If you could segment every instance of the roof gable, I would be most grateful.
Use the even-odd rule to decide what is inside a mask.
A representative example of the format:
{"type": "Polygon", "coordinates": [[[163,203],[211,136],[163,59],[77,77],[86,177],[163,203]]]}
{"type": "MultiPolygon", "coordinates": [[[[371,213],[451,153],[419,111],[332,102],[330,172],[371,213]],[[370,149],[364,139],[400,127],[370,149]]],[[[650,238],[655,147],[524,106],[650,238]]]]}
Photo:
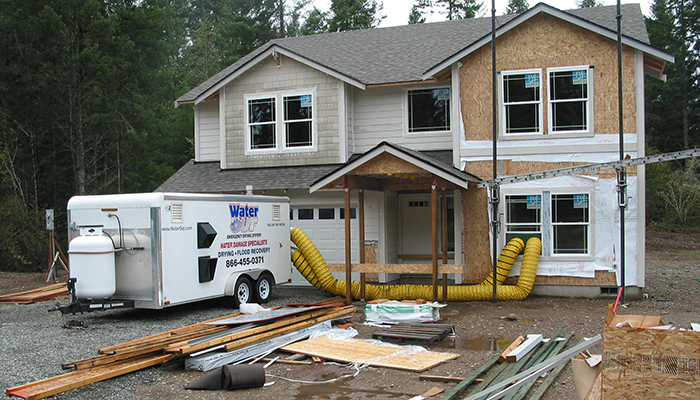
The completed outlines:
{"type": "MultiPolygon", "coordinates": [[[[477,48],[490,42],[491,18],[480,18],[331,33],[289,38],[274,39],[245,56],[176,100],[176,104],[202,101],[266,57],[276,52],[323,71],[343,81],[363,89],[367,85],[416,82],[428,79],[477,48]]],[[[498,36],[542,11],[609,37],[616,37],[616,6],[605,6],[565,11],[540,3],[519,16],[505,15],[496,18],[498,36]]],[[[638,4],[622,5],[624,43],[651,53],[662,59],[673,61],[671,56],[650,46],[642,13],[638,4]]]]}

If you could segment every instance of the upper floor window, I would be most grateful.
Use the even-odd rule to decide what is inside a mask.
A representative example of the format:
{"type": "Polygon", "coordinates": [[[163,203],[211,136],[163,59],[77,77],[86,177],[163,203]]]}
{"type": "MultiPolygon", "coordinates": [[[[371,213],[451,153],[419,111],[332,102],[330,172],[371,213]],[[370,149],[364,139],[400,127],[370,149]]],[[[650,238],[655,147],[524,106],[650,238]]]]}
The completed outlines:
{"type": "Polygon", "coordinates": [[[502,104],[503,109],[502,116],[502,121],[506,135],[519,134],[542,134],[542,101],[541,78],[541,70],[528,70],[526,71],[517,71],[505,72],[501,74],[502,84],[502,104]]]}
{"type": "Polygon", "coordinates": [[[541,69],[510,71],[501,72],[501,123],[504,136],[576,133],[591,133],[592,110],[591,103],[593,84],[589,66],[574,67],[548,68],[546,81],[547,91],[547,127],[543,123],[543,112],[545,99],[543,95],[543,73],[541,69]]]}
{"type": "Polygon", "coordinates": [[[442,131],[450,131],[450,89],[446,87],[444,88],[421,89],[408,91],[408,132],[412,133],[442,131]]]}
{"type": "Polygon", "coordinates": [[[548,69],[549,81],[549,124],[552,133],[571,132],[590,132],[590,106],[589,95],[591,87],[588,70],[589,66],[584,67],[562,68],[548,69]]]}
{"type": "Polygon", "coordinates": [[[246,97],[247,105],[247,114],[248,150],[288,150],[300,148],[310,148],[314,146],[313,93],[280,94],[282,93],[254,97],[250,96],[246,97]]]}

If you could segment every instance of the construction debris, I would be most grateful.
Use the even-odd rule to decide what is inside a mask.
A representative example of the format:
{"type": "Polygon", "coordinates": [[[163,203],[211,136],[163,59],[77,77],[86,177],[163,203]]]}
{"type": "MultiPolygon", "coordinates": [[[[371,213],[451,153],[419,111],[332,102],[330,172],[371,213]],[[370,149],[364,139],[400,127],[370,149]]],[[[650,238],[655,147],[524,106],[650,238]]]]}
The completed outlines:
{"type": "Polygon", "coordinates": [[[431,303],[423,303],[400,301],[383,301],[378,303],[369,303],[365,305],[366,322],[370,323],[381,324],[411,323],[428,322],[437,322],[440,318],[439,309],[446,305],[435,302],[431,303]]]}
{"type": "Polygon", "coordinates": [[[41,301],[50,300],[63,295],[68,295],[68,292],[66,283],[59,283],[21,292],[3,295],[0,295],[0,303],[29,304],[41,301]]]}
{"type": "Polygon", "coordinates": [[[414,346],[404,347],[375,344],[353,339],[345,339],[339,340],[322,336],[292,344],[281,348],[281,350],[293,353],[300,353],[323,358],[329,360],[340,362],[391,368],[417,372],[422,372],[444,362],[457,358],[459,354],[430,352],[421,347],[414,346]]]}
{"type": "Polygon", "coordinates": [[[408,324],[402,323],[381,330],[372,334],[373,338],[384,341],[400,343],[415,343],[423,345],[430,345],[445,338],[450,334],[454,332],[454,325],[444,324],[422,323],[416,323],[408,324]]]}
{"type": "Polygon", "coordinates": [[[264,386],[266,380],[264,367],[260,364],[247,364],[245,365],[225,365],[208,374],[194,382],[185,386],[185,389],[206,390],[230,390],[260,387],[264,386]]]}
{"type": "Polygon", "coordinates": [[[196,352],[216,347],[230,351],[243,348],[327,321],[349,315],[357,311],[355,306],[325,308],[312,307],[308,310],[292,315],[281,313],[280,318],[233,326],[216,324],[217,320],[230,324],[230,319],[242,316],[242,314],[235,314],[165,332],[113,346],[100,349],[97,356],[64,364],[63,369],[72,369],[76,371],[32,383],[7,389],[6,395],[20,397],[26,399],[40,399],[93,383],[180,358],[196,352]]]}

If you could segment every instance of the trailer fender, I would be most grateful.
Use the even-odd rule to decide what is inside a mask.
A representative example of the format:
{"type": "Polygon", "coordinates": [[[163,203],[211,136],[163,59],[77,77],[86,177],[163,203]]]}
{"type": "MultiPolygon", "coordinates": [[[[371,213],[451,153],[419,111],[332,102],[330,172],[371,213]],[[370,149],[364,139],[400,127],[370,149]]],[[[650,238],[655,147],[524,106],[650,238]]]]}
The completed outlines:
{"type": "Polygon", "coordinates": [[[251,270],[235,272],[231,273],[227,279],[225,286],[224,293],[225,296],[233,296],[234,292],[234,287],[237,281],[240,276],[246,276],[252,281],[257,281],[260,275],[267,270],[259,269],[254,269],[256,270],[251,270]]]}

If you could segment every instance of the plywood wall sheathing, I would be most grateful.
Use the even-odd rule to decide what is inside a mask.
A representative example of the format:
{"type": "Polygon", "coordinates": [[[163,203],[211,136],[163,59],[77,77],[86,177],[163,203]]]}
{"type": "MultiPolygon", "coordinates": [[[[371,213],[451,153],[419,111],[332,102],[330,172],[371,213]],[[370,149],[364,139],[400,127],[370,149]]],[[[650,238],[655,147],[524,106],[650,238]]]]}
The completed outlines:
{"type": "MultiPolygon", "coordinates": [[[[551,67],[593,65],[595,82],[594,98],[595,116],[594,127],[595,133],[618,133],[617,56],[617,42],[549,15],[539,14],[497,38],[497,67],[499,71],[542,68],[543,99],[546,103],[547,93],[546,68],[551,67]]],[[[461,104],[466,136],[465,140],[492,140],[492,103],[489,97],[473,96],[473,93],[491,93],[491,46],[484,46],[463,59],[460,71],[460,91],[463,97],[461,104]]],[[[623,50],[623,99],[624,129],[626,133],[637,133],[636,116],[635,58],[633,49],[625,46],[623,50]]],[[[544,107],[543,123],[547,124],[547,108],[544,107]]]]}
{"type": "MultiPolygon", "coordinates": [[[[534,284],[539,285],[566,286],[617,286],[616,276],[614,272],[606,271],[595,271],[595,278],[586,278],[566,276],[543,276],[537,275],[534,284]]],[[[516,284],[519,277],[515,276],[506,278],[505,284],[516,284]]]]}
{"type": "Polygon", "coordinates": [[[415,165],[404,160],[400,159],[393,155],[387,153],[383,153],[353,170],[351,174],[358,175],[375,175],[398,174],[414,174],[421,175],[426,174],[426,171],[415,165]]]}
{"type": "Polygon", "coordinates": [[[487,188],[478,189],[474,188],[469,190],[462,190],[462,196],[464,231],[464,241],[465,245],[464,254],[464,283],[478,283],[484,280],[492,270],[489,239],[489,221],[487,212],[488,208],[487,188]]]}

